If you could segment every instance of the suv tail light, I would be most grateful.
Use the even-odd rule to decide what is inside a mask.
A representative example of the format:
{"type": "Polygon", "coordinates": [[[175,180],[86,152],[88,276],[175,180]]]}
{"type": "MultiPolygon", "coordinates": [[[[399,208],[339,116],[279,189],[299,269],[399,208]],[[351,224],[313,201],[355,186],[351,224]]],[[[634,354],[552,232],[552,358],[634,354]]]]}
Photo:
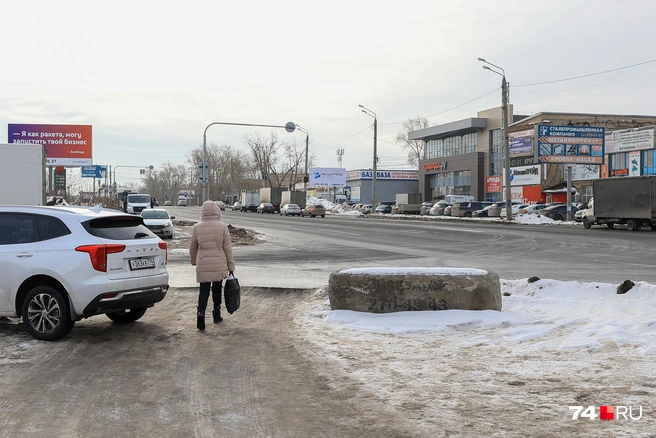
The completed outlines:
{"type": "Polygon", "coordinates": [[[107,245],[103,244],[99,244],[95,245],[85,245],[77,247],[76,251],[89,253],[92,264],[95,270],[102,272],[107,272],[107,254],[122,252],[126,247],[126,245],[120,244],[111,244],[107,245]]]}
{"type": "Polygon", "coordinates": [[[168,246],[166,242],[162,241],[160,242],[159,243],[159,248],[165,250],[165,264],[168,264],[168,246]]]}

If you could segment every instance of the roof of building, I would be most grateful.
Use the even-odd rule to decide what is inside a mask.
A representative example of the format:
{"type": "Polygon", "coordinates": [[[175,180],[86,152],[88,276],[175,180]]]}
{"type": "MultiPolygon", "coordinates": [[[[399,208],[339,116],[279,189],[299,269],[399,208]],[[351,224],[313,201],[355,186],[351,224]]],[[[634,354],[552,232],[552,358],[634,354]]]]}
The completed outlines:
{"type": "Polygon", "coordinates": [[[468,131],[475,131],[481,129],[485,129],[487,126],[487,118],[468,118],[465,119],[440,125],[434,126],[415,131],[409,132],[408,136],[409,140],[427,140],[433,138],[437,138],[446,134],[468,131]]]}

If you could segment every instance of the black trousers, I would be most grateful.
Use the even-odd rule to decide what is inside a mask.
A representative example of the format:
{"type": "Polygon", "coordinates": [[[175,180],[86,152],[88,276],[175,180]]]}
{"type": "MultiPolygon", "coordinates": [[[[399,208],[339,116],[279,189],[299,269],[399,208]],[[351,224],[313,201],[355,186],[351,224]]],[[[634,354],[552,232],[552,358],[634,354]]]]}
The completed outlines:
{"type": "Polygon", "coordinates": [[[220,309],[221,303],[222,281],[215,282],[200,283],[200,290],[198,302],[198,314],[203,317],[209,300],[210,288],[212,292],[212,298],[214,306],[214,309],[220,309]]]}

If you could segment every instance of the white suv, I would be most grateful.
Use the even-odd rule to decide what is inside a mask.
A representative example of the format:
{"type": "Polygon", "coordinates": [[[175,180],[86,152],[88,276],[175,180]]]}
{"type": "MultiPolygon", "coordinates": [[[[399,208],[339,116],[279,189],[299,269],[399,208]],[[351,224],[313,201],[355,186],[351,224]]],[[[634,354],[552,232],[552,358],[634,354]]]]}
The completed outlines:
{"type": "Polygon", "coordinates": [[[142,217],[108,209],[64,206],[47,207],[13,206],[0,206],[0,317],[22,317],[25,328],[35,338],[48,341],[59,339],[69,333],[76,321],[99,314],[106,314],[111,320],[121,323],[134,322],[143,316],[147,309],[164,298],[168,290],[167,245],[145,226],[142,217]]]}

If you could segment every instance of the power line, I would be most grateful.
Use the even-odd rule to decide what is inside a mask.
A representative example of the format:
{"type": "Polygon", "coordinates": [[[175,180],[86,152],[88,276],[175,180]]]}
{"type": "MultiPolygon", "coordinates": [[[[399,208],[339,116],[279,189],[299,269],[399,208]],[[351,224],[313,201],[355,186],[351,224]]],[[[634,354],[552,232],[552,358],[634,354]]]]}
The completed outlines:
{"type": "Polygon", "coordinates": [[[513,86],[514,88],[532,86],[561,82],[579,79],[604,74],[634,67],[647,64],[649,63],[656,62],[656,58],[651,60],[626,66],[604,71],[600,72],[594,73],[573,77],[535,83],[523,84],[513,86]]]}
{"type": "Polygon", "coordinates": [[[353,137],[369,129],[374,124],[370,125],[366,128],[354,134],[348,136],[341,139],[328,141],[323,141],[317,142],[322,144],[327,143],[332,143],[342,141],[349,138],[353,137]]]}
{"type": "MultiPolygon", "coordinates": [[[[480,99],[487,96],[488,95],[497,91],[501,87],[498,87],[493,90],[483,95],[471,100],[459,105],[439,112],[426,116],[423,118],[427,118],[442,114],[459,108],[480,99]]],[[[400,124],[404,122],[392,122],[390,123],[386,123],[380,124],[379,122],[379,125],[385,125],[400,124]]]]}

